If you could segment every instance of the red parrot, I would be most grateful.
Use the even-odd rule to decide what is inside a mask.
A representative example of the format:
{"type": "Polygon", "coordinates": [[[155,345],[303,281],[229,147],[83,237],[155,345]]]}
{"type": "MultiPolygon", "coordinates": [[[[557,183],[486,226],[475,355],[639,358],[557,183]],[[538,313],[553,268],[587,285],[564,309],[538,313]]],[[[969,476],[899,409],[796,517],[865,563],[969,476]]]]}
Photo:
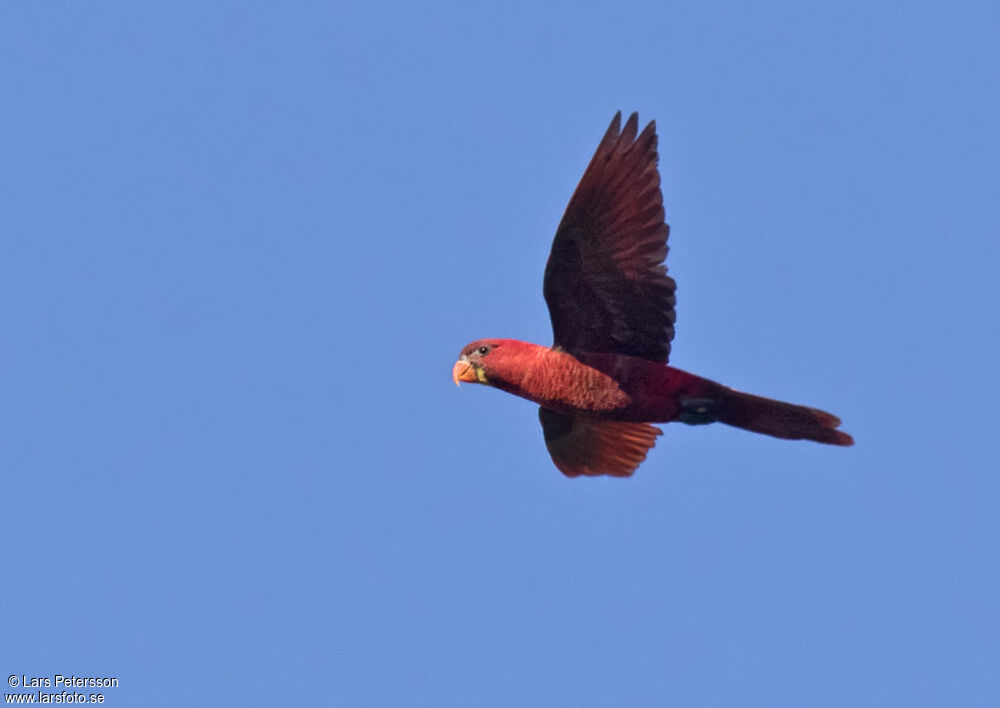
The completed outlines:
{"type": "Polygon", "coordinates": [[[482,339],[465,346],[453,368],[453,380],[489,385],[538,403],[544,440],[555,465],[567,476],[631,476],[662,431],[650,423],[678,421],[693,425],[718,422],[780,438],[805,439],[840,446],[854,445],[851,436],[836,429],[841,421],[825,411],[747,394],[667,365],[675,323],[675,281],[667,275],[665,261],[669,228],[665,221],[660,187],[655,121],[638,134],[638,114],[632,113],[622,130],[620,111],[610,124],[569,203],[555,235],[544,276],[543,293],[549,309],[554,335],[552,348],[510,339],[482,339]]]}

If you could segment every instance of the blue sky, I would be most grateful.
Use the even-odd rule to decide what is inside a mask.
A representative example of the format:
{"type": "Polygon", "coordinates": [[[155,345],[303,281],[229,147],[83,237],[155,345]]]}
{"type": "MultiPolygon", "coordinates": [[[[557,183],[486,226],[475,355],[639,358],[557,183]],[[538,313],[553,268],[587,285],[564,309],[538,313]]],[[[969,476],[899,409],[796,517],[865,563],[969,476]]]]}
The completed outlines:
{"type": "Polygon", "coordinates": [[[396,5],[372,3],[61,3],[5,3],[0,9],[0,302],[0,468],[6,499],[0,521],[0,670],[16,675],[118,676],[106,705],[606,706],[611,705],[983,705],[1000,701],[1000,476],[997,463],[997,324],[1000,211],[1000,7],[995,3],[597,3],[396,5]],[[485,336],[551,341],[540,278],[557,221],[597,142],[617,109],[657,121],[678,317],[672,364],[741,389],[829,409],[858,440],[850,450],[776,440],[721,426],[670,426],[632,480],[564,479],[547,457],[533,404],[484,388],[452,385],[450,367],[464,343],[485,336]]]}

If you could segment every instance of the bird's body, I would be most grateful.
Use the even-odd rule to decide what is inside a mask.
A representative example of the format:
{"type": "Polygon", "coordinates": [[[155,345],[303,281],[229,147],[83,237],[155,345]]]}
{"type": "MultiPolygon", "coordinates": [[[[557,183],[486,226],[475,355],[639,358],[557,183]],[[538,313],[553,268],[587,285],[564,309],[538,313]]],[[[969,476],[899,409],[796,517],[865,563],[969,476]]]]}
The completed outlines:
{"type": "Polygon", "coordinates": [[[638,138],[635,113],[620,132],[620,113],[613,121],[578,186],[559,227],[545,273],[544,292],[552,318],[556,341],[551,348],[511,339],[478,340],[464,347],[453,369],[454,380],[487,384],[537,403],[546,444],[556,466],[568,476],[608,474],[628,477],[643,460],[661,432],[650,423],[684,422],[690,424],[718,422],[777,437],[810,440],[837,445],[853,445],[850,436],[836,429],[840,420],[820,410],[746,394],[666,364],[674,331],[675,284],[664,266],[668,228],[664,221],[657,163],[655,125],[651,122],[638,138]]]}

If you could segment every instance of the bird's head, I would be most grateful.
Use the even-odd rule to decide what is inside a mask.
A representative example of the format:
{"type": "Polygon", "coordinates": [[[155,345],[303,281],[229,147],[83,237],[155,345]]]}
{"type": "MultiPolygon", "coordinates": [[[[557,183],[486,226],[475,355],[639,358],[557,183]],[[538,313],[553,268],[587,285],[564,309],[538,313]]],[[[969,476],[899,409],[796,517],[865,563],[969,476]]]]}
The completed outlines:
{"type": "Polygon", "coordinates": [[[490,357],[497,358],[496,352],[502,348],[503,340],[484,339],[475,341],[465,346],[462,350],[459,358],[453,368],[453,379],[458,386],[462,382],[489,384],[490,362],[490,357]]]}

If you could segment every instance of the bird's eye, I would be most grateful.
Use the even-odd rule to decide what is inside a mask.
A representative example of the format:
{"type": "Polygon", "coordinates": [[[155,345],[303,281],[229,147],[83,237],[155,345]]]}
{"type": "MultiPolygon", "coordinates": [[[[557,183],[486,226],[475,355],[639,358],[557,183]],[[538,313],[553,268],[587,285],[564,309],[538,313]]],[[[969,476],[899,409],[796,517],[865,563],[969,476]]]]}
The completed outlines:
{"type": "Polygon", "coordinates": [[[479,347],[478,352],[481,355],[485,355],[489,352],[489,348],[486,346],[483,346],[479,347]]]}

